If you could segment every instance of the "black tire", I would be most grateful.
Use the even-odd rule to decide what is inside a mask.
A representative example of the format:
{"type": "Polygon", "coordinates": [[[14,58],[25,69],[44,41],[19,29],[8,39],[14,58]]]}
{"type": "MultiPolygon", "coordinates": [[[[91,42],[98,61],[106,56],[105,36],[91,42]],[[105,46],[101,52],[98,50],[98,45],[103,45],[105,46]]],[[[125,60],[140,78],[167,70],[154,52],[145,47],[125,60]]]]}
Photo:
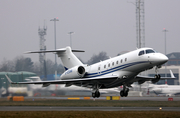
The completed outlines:
{"type": "Polygon", "coordinates": [[[158,74],[157,76],[156,74],[154,78],[158,78],[158,74]]]}
{"type": "Polygon", "coordinates": [[[120,94],[121,95],[119,96],[124,97],[124,93],[121,89],[120,94]]]}
{"type": "Polygon", "coordinates": [[[100,92],[98,91],[95,92],[95,97],[99,98],[100,96],[100,92]]]}
{"type": "Polygon", "coordinates": [[[100,92],[98,90],[98,97],[97,95],[98,99],[100,96],[100,92]]]}
{"type": "Polygon", "coordinates": [[[158,74],[159,75],[157,75],[160,80],[161,76],[158,74]]]}
{"type": "Polygon", "coordinates": [[[128,91],[126,91],[124,95],[126,98],[128,95],[128,91]]]}
{"type": "Polygon", "coordinates": [[[92,97],[95,98],[96,97],[94,92],[93,94],[92,92],[92,97]]]}

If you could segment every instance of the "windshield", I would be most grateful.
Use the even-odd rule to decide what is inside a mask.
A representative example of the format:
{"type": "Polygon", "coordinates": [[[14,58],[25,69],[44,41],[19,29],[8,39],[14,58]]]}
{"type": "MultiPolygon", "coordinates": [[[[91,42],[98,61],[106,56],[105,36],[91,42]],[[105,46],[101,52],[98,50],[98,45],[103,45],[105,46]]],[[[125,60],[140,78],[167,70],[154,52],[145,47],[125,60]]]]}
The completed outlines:
{"type": "Polygon", "coordinates": [[[140,51],[138,55],[140,56],[144,54],[144,50],[140,51]]]}
{"type": "Polygon", "coordinates": [[[151,49],[147,49],[149,50],[146,50],[146,54],[153,53],[154,53],[156,52],[151,49]]]}

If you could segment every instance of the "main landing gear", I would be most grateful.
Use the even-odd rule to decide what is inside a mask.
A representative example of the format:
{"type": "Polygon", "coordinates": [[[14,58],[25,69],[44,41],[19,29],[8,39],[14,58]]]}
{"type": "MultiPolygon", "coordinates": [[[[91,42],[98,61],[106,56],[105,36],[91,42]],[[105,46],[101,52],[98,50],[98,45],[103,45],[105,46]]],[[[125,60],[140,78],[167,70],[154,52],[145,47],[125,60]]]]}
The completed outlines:
{"type": "Polygon", "coordinates": [[[124,85],[123,86],[123,90],[120,91],[120,96],[123,97],[127,97],[128,96],[129,88],[125,88],[127,87],[124,85]]]}
{"type": "Polygon", "coordinates": [[[93,94],[92,92],[92,97],[95,98],[97,97],[98,99],[100,97],[100,93],[97,89],[93,94]]]}
{"type": "Polygon", "coordinates": [[[96,84],[96,85],[93,86],[92,97],[95,98],[99,98],[100,96],[100,94],[99,90],[101,86],[101,85],[96,84]]]}

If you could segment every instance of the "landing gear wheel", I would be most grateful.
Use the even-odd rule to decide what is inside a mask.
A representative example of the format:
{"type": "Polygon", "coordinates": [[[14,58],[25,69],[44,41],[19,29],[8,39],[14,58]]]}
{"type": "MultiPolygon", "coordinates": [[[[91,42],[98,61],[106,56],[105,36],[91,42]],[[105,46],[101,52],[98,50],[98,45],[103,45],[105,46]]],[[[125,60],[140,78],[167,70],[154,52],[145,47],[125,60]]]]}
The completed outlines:
{"type": "Polygon", "coordinates": [[[100,92],[99,91],[95,91],[95,93],[92,93],[92,97],[95,98],[97,97],[98,99],[100,96],[100,92]]]}
{"type": "Polygon", "coordinates": [[[127,90],[124,94],[125,98],[126,97],[128,96],[128,92],[127,90]]]}
{"type": "Polygon", "coordinates": [[[92,92],[92,97],[95,98],[96,97],[94,92],[93,94],[92,92]]]}
{"type": "Polygon", "coordinates": [[[100,93],[101,92],[97,91],[96,90],[95,95],[98,99],[100,97],[100,93]]]}
{"type": "Polygon", "coordinates": [[[158,74],[154,76],[156,77],[154,78],[160,79],[162,77],[158,74]]]}
{"type": "Polygon", "coordinates": [[[119,96],[124,97],[124,93],[121,89],[120,94],[121,95],[119,96]]]}
{"type": "Polygon", "coordinates": [[[124,89],[120,91],[120,96],[123,97],[127,97],[128,95],[129,89],[127,88],[124,89]]]}

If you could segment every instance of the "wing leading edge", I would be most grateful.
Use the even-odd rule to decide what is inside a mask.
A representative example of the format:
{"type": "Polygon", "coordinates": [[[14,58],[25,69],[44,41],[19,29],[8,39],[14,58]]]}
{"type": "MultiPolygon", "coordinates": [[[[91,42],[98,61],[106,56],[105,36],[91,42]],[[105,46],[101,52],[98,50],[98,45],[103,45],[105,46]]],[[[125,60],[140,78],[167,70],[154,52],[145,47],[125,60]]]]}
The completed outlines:
{"type": "Polygon", "coordinates": [[[108,80],[116,79],[119,77],[115,76],[104,76],[91,78],[87,78],[73,79],[61,80],[47,81],[40,81],[26,82],[12,82],[10,78],[6,75],[5,75],[8,80],[11,84],[41,84],[45,85],[56,84],[62,84],[77,83],[98,83],[99,81],[103,81],[103,80],[107,81],[108,80]]]}

